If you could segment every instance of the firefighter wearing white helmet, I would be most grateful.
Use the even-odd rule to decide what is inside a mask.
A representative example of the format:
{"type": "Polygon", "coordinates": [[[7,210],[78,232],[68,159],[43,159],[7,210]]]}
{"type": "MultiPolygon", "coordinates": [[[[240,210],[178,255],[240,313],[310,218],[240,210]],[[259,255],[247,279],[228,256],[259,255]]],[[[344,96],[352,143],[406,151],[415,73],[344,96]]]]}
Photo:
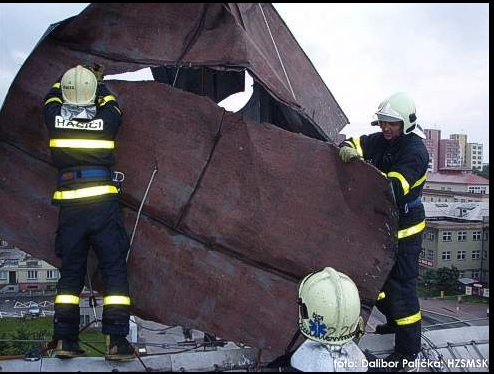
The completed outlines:
{"type": "Polygon", "coordinates": [[[423,141],[424,135],[417,123],[416,105],[412,98],[407,93],[399,92],[388,97],[380,103],[370,124],[380,126],[381,132],[349,138],[340,144],[340,157],[345,163],[355,159],[363,159],[376,167],[387,177],[392,189],[399,215],[397,238],[398,248],[395,263],[384,284],[381,292],[377,295],[376,306],[386,317],[387,323],[376,328],[377,334],[395,333],[395,351],[384,360],[395,363],[394,369],[398,370],[403,367],[405,362],[413,361],[421,350],[421,315],[417,292],[417,281],[419,273],[419,258],[422,247],[422,234],[425,227],[425,212],[422,202],[422,191],[426,180],[429,158],[427,149],[423,141]]]}
{"type": "Polygon", "coordinates": [[[406,93],[400,92],[390,96],[380,103],[378,109],[375,114],[377,117],[377,122],[373,121],[372,124],[377,125],[381,122],[402,122],[403,126],[403,133],[406,135],[413,132],[422,138],[426,138],[426,137],[421,128],[417,123],[416,108],[414,100],[406,93]]]}
{"type": "Polygon", "coordinates": [[[66,71],[62,77],[61,82],[61,89],[64,102],[68,104],[83,106],[94,105],[94,101],[96,96],[98,82],[94,73],[90,70],[80,65],[79,65],[66,71]]]}
{"type": "Polygon", "coordinates": [[[57,169],[56,189],[52,195],[52,204],[59,206],[58,225],[54,251],[61,260],[60,273],[54,305],[53,339],[58,341],[54,353],[57,358],[70,358],[82,356],[86,353],[79,346],[79,300],[85,277],[88,251],[91,247],[97,254],[103,281],[102,333],[108,336],[106,360],[129,360],[135,357],[133,349],[126,338],[129,332],[129,326],[131,299],[129,293],[126,257],[129,246],[129,239],[122,219],[119,198],[119,186],[111,169],[115,163],[115,150],[116,136],[121,125],[122,112],[115,96],[97,77],[91,68],[79,65],[67,70],[62,77],[53,83],[44,100],[44,118],[49,134],[49,144],[52,163],[57,169]]]}
{"type": "Polygon", "coordinates": [[[354,282],[346,275],[330,267],[326,267],[321,271],[309,274],[301,281],[298,288],[299,320],[298,324],[301,332],[307,339],[297,350],[291,358],[291,367],[302,371],[317,372],[348,371],[365,371],[364,362],[366,357],[352,340],[360,337],[363,333],[363,321],[360,315],[361,306],[358,290],[354,282]]]}

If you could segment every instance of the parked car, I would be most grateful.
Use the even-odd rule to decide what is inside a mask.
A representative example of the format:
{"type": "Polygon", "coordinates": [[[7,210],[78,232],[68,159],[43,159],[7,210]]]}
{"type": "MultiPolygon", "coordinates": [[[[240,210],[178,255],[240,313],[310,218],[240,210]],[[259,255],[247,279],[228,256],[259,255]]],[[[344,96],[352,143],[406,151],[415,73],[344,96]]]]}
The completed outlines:
{"type": "Polygon", "coordinates": [[[32,304],[29,308],[28,313],[31,317],[39,317],[41,313],[41,311],[38,304],[34,303],[36,304],[32,304]]]}

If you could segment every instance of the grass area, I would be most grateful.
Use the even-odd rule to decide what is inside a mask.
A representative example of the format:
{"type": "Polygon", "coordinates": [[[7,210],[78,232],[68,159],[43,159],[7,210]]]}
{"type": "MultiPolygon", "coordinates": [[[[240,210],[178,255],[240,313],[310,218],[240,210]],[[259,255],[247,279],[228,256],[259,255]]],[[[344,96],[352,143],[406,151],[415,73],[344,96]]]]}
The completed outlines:
{"type": "MultiPolygon", "coordinates": [[[[490,299],[474,295],[464,295],[466,294],[447,295],[446,293],[442,299],[447,300],[457,300],[460,295],[462,302],[479,303],[488,304],[490,299]]],[[[437,298],[441,298],[441,294],[436,291],[432,291],[423,287],[419,286],[418,289],[418,296],[420,297],[437,298]]]]}
{"type": "MultiPolygon", "coordinates": [[[[462,302],[475,303],[488,304],[489,300],[486,298],[481,297],[473,295],[455,295],[447,296],[445,295],[443,299],[448,300],[458,300],[458,296],[460,296],[462,302]]],[[[436,297],[440,299],[440,296],[436,297]]]]}
{"type": "MultiPolygon", "coordinates": [[[[35,347],[45,347],[47,343],[51,341],[53,326],[53,322],[52,317],[42,317],[38,318],[27,319],[17,318],[6,318],[0,319],[0,355],[15,355],[24,354],[29,350],[35,347]]],[[[88,356],[95,357],[104,355],[105,345],[105,337],[98,329],[84,330],[79,336],[81,348],[85,350],[88,356]]]]}

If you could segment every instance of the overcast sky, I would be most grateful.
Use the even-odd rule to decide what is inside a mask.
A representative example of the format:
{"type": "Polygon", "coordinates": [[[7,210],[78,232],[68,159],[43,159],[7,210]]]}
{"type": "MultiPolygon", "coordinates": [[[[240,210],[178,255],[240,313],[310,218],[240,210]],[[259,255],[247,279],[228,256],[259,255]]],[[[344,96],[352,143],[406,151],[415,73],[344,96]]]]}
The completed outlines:
{"type": "MultiPolygon", "coordinates": [[[[369,125],[372,115],[383,98],[397,91],[408,91],[416,101],[418,122],[425,128],[441,129],[443,139],[454,133],[468,134],[468,142],[475,142],[484,144],[484,162],[489,162],[489,4],[298,4],[274,3],[275,7],[323,79],[351,122],[340,132],[354,136],[379,130],[369,125]]],[[[87,4],[2,4],[0,6],[0,103],[2,103],[8,89],[19,69],[41,36],[50,24],[78,14],[87,4]]]]}

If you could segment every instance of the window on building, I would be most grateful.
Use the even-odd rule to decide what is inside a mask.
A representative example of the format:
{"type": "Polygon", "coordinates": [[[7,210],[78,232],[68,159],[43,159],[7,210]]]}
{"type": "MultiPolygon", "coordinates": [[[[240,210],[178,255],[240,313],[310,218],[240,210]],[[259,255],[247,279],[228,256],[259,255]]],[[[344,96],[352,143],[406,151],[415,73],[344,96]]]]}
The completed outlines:
{"type": "Polygon", "coordinates": [[[476,280],[479,280],[480,272],[478,270],[474,270],[470,273],[472,274],[471,277],[472,278],[476,280]]]}
{"type": "Polygon", "coordinates": [[[469,186],[468,188],[468,192],[470,193],[481,194],[486,194],[486,187],[484,186],[469,186]]]}
{"type": "Polygon", "coordinates": [[[35,270],[28,270],[27,273],[27,279],[31,280],[35,280],[38,279],[38,272],[35,270]]]}
{"type": "Polygon", "coordinates": [[[484,250],[483,252],[482,250],[482,258],[485,260],[489,259],[488,258],[488,252],[484,250]]]}
{"type": "Polygon", "coordinates": [[[435,239],[435,235],[433,231],[428,231],[427,234],[427,239],[431,241],[433,241],[435,239]]]}
{"type": "Polygon", "coordinates": [[[6,271],[0,271],[0,280],[7,280],[8,278],[7,279],[8,272],[6,271]]]}
{"type": "Polygon", "coordinates": [[[58,277],[58,270],[47,270],[47,273],[46,278],[49,279],[57,279],[58,277]]]}
{"type": "Polygon", "coordinates": [[[460,250],[461,251],[457,251],[457,260],[464,260],[466,256],[466,251],[460,250]]]}
{"type": "Polygon", "coordinates": [[[460,241],[466,241],[467,239],[467,232],[465,231],[459,231],[457,234],[457,240],[460,241]]]}
{"type": "Polygon", "coordinates": [[[452,239],[452,232],[450,231],[445,231],[443,232],[442,233],[442,241],[451,241],[452,239]]]}
{"type": "Polygon", "coordinates": [[[427,250],[427,259],[429,260],[433,260],[434,258],[434,250],[429,250],[431,249],[427,250]]]}
{"type": "Polygon", "coordinates": [[[451,251],[446,251],[442,252],[442,253],[441,257],[443,261],[450,261],[451,259],[451,251]]]}
{"type": "Polygon", "coordinates": [[[27,267],[38,267],[39,265],[39,261],[35,260],[30,260],[26,262],[27,267]]]}
{"type": "Polygon", "coordinates": [[[425,258],[425,250],[423,247],[420,253],[420,257],[422,258],[425,258]]]}
{"type": "Polygon", "coordinates": [[[19,262],[18,259],[6,259],[4,263],[4,266],[13,267],[17,267],[19,262]]]}
{"type": "Polygon", "coordinates": [[[480,250],[473,250],[472,253],[472,260],[476,260],[480,259],[480,250]]]}
{"type": "Polygon", "coordinates": [[[473,231],[472,236],[472,240],[475,241],[480,241],[481,239],[481,231],[473,231]]]}

